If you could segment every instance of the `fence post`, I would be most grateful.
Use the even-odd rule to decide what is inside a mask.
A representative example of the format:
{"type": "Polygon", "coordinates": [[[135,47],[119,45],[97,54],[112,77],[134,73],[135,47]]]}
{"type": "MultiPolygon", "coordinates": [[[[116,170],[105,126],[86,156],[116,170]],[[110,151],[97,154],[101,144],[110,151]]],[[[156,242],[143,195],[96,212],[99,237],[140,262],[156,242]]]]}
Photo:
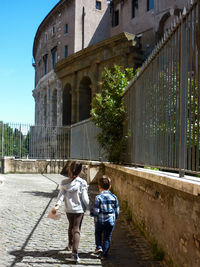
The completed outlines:
{"type": "Polygon", "coordinates": [[[187,70],[186,57],[187,59],[186,53],[187,55],[186,46],[186,23],[184,22],[185,18],[182,18],[180,33],[180,109],[179,124],[180,128],[179,129],[180,133],[179,144],[179,177],[184,177],[185,170],[186,166],[186,148],[187,140],[186,136],[187,126],[187,70]]]}

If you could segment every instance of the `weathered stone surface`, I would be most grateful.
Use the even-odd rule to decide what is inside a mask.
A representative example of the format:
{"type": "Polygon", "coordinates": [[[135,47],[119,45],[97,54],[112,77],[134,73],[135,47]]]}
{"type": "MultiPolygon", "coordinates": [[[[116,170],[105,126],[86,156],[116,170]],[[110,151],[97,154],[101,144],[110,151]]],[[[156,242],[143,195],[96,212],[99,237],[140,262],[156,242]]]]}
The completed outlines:
{"type": "Polygon", "coordinates": [[[106,164],[105,173],[111,177],[114,189],[122,203],[126,202],[130,216],[138,225],[152,242],[156,241],[165,253],[166,257],[169,256],[176,266],[186,266],[195,267],[200,266],[199,250],[200,242],[199,234],[200,224],[199,218],[200,206],[199,192],[200,188],[200,182],[198,178],[186,176],[180,180],[177,174],[171,174],[163,172],[147,170],[138,168],[132,168],[114,165],[106,164]]]}

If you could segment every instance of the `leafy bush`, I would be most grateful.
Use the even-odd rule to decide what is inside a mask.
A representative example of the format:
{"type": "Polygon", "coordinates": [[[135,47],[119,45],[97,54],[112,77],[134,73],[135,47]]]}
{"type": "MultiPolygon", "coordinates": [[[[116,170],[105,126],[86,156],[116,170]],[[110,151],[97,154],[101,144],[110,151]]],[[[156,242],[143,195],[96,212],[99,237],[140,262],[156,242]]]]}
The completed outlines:
{"type": "Polygon", "coordinates": [[[101,130],[97,137],[99,143],[106,153],[107,159],[111,162],[119,163],[121,160],[121,155],[123,150],[125,138],[123,135],[123,126],[125,122],[125,110],[123,102],[123,97],[124,91],[129,82],[133,77],[134,73],[132,68],[127,68],[123,70],[119,66],[115,65],[112,69],[105,68],[102,74],[102,88],[101,93],[98,93],[92,101],[91,118],[95,125],[99,127],[101,130]]]}

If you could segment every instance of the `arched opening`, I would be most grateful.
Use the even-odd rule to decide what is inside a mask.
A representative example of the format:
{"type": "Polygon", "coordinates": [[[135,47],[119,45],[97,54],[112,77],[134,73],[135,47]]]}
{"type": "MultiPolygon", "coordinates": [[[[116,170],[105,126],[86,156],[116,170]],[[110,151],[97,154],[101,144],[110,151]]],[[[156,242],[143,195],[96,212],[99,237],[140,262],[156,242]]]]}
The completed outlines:
{"type": "Polygon", "coordinates": [[[44,122],[43,120],[44,125],[46,125],[47,119],[47,96],[45,91],[44,100],[44,122]]]}
{"type": "Polygon", "coordinates": [[[157,42],[163,37],[164,33],[164,29],[165,23],[168,19],[170,16],[170,12],[168,12],[164,14],[161,19],[159,23],[159,27],[157,33],[157,40],[156,40],[157,42]]]}
{"type": "Polygon", "coordinates": [[[91,93],[91,81],[89,77],[85,77],[81,80],[79,90],[79,121],[86,119],[90,117],[91,103],[92,94],[91,93]]]}
{"type": "Polygon", "coordinates": [[[39,91],[35,98],[35,123],[36,125],[40,124],[40,93],[39,91]]]}
{"type": "Polygon", "coordinates": [[[55,126],[57,125],[57,90],[55,90],[53,91],[52,100],[52,125],[55,126]]]}
{"type": "Polygon", "coordinates": [[[70,125],[71,123],[72,106],[72,99],[71,90],[71,86],[72,85],[68,84],[64,87],[63,94],[63,110],[62,114],[63,126],[66,125],[70,125]]]}
{"type": "Polygon", "coordinates": [[[180,9],[176,9],[172,11],[174,12],[170,14],[170,12],[165,13],[162,17],[159,23],[159,25],[157,33],[157,41],[156,39],[157,43],[163,36],[165,31],[171,27],[171,22],[172,24],[175,18],[175,16],[179,16],[182,10],[180,9]]]}

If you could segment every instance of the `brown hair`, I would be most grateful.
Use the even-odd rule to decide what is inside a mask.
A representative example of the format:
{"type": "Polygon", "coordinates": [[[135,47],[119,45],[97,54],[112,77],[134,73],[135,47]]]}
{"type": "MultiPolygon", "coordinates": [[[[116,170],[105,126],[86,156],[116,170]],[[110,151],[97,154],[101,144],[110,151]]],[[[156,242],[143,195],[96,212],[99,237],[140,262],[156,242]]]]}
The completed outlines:
{"type": "Polygon", "coordinates": [[[99,177],[98,184],[102,189],[108,190],[110,188],[111,184],[111,180],[108,176],[104,175],[100,178],[99,177]]]}
{"type": "Polygon", "coordinates": [[[81,163],[77,161],[72,161],[69,166],[68,169],[68,176],[71,178],[75,179],[80,173],[82,169],[82,163],[81,163]]]}

